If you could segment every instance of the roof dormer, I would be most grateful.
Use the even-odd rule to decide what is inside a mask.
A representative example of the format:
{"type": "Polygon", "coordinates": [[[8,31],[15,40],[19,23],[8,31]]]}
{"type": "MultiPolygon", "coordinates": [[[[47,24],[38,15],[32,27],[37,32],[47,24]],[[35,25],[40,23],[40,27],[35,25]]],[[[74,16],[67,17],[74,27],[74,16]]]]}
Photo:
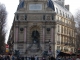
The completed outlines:
{"type": "Polygon", "coordinates": [[[64,1],[66,0],[56,0],[56,1],[59,5],[64,6],[64,1]]]}

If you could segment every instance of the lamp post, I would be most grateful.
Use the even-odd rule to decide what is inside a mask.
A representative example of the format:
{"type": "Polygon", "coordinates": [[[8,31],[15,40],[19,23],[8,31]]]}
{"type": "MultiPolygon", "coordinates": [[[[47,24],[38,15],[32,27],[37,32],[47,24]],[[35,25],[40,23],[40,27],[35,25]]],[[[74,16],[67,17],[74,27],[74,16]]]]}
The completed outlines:
{"type": "Polygon", "coordinates": [[[51,44],[50,38],[48,44],[49,44],[48,55],[51,56],[52,54],[51,47],[50,43],[51,44]]]}
{"type": "Polygon", "coordinates": [[[50,59],[52,55],[51,47],[51,43],[50,39],[47,41],[45,41],[46,49],[45,51],[44,49],[43,56],[46,58],[48,58],[48,55],[50,59]]]}

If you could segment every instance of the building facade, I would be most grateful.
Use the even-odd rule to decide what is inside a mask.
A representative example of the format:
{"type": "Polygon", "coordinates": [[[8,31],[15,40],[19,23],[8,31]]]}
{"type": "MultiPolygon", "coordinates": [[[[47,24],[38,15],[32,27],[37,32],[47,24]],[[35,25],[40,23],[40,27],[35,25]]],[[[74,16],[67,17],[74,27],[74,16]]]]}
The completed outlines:
{"type": "Polygon", "coordinates": [[[57,51],[60,51],[68,53],[75,53],[75,45],[76,41],[75,30],[75,24],[73,16],[69,11],[69,5],[64,5],[64,0],[52,0],[54,1],[50,0],[20,0],[19,4],[17,8],[17,11],[15,13],[13,25],[11,31],[9,38],[9,43],[13,41],[13,46],[11,50],[16,51],[14,50],[19,50],[21,55],[25,55],[30,56],[36,55],[40,57],[46,55],[51,55],[55,56],[57,55],[57,51]]]}

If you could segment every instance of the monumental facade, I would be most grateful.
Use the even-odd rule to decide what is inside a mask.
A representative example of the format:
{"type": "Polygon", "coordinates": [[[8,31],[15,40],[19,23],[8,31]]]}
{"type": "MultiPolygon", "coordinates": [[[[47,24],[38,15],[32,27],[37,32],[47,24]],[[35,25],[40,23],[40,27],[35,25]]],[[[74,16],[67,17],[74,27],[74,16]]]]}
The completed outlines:
{"type": "Polygon", "coordinates": [[[40,57],[44,56],[45,55],[51,55],[56,56],[57,55],[57,51],[62,51],[68,53],[72,52],[73,54],[75,51],[75,45],[76,41],[75,32],[75,24],[73,16],[69,11],[69,5],[64,5],[64,0],[52,0],[54,1],[50,0],[20,0],[19,3],[18,7],[17,8],[17,12],[16,10],[13,23],[10,33],[8,43],[11,44],[12,44],[11,51],[19,50],[20,54],[22,55],[31,56],[36,55],[40,57]]]}

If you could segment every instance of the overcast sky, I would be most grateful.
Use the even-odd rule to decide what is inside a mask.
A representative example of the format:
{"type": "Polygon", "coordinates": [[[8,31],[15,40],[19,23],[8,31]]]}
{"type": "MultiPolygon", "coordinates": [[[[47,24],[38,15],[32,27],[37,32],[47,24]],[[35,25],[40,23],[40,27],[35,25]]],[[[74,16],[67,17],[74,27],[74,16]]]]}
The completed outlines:
{"type": "MultiPolygon", "coordinates": [[[[9,30],[11,26],[14,16],[14,14],[16,10],[19,3],[19,0],[0,0],[0,2],[6,6],[7,14],[8,12],[7,23],[7,27],[6,27],[9,33],[9,30]]],[[[75,14],[75,13],[80,7],[80,0],[65,0],[65,4],[69,4],[70,6],[70,11],[74,16],[75,14]]],[[[6,38],[6,43],[8,38],[8,33],[7,35],[6,38]]]]}

